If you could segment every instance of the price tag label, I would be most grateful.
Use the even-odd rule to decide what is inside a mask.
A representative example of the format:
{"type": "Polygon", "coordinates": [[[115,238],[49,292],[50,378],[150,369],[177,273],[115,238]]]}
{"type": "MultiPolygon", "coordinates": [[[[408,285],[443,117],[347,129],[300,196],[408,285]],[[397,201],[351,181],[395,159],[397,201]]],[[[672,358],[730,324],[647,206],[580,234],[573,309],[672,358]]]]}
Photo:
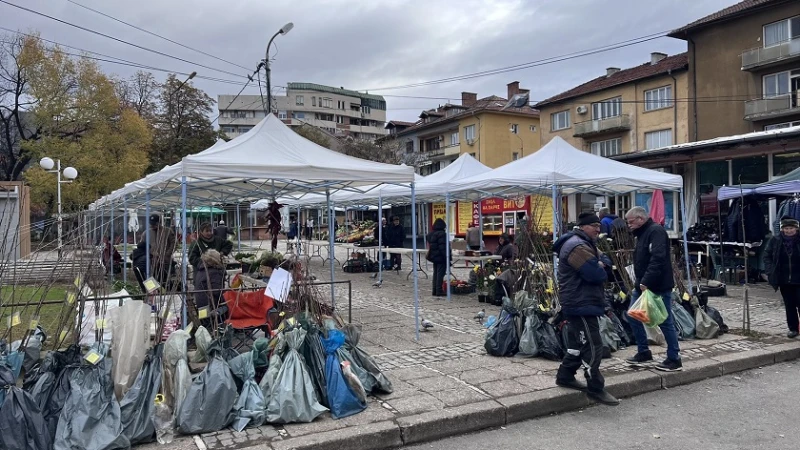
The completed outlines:
{"type": "Polygon", "coordinates": [[[75,303],[76,299],[76,294],[71,292],[70,292],[68,293],[67,294],[67,302],[69,305],[73,305],[75,303]]]}
{"type": "Polygon", "coordinates": [[[39,324],[40,318],[38,315],[35,315],[30,318],[29,326],[29,330],[34,331],[35,331],[39,324]]]}
{"type": "Polygon", "coordinates": [[[107,319],[103,318],[99,318],[101,319],[96,319],[95,324],[96,328],[99,329],[103,329],[107,328],[107,319]]]}
{"type": "Polygon", "coordinates": [[[21,319],[20,312],[14,312],[8,319],[8,326],[11,327],[17,326],[21,324],[22,323],[21,319]]]}
{"type": "Polygon", "coordinates": [[[88,362],[93,365],[95,365],[103,359],[103,356],[95,350],[91,350],[85,355],[84,359],[88,362]]]}
{"type": "Polygon", "coordinates": [[[628,297],[627,296],[624,292],[621,291],[619,294],[620,298],[623,300],[624,300],[628,297]]]}
{"type": "Polygon", "coordinates": [[[74,283],[75,287],[79,289],[80,289],[83,283],[82,277],[79,275],[75,278],[74,283]]]}
{"type": "Polygon", "coordinates": [[[683,298],[684,301],[689,301],[690,299],[690,297],[688,293],[684,293],[682,298],[683,298]]]}
{"type": "Polygon", "coordinates": [[[161,287],[159,283],[152,277],[150,277],[143,282],[143,284],[145,288],[148,293],[152,293],[157,290],[161,287]]]}
{"type": "Polygon", "coordinates": [[[198,310],[198,318],[202,320],[208,318],[209,312],[209,311],[208,307],[203,307],[198,310]]]}
{"type": "Polygon", "coordinates": [[[59,336],[59,342],[63,342],[66,338],[68,333],[67,330],[62,330],[59,336]]]}

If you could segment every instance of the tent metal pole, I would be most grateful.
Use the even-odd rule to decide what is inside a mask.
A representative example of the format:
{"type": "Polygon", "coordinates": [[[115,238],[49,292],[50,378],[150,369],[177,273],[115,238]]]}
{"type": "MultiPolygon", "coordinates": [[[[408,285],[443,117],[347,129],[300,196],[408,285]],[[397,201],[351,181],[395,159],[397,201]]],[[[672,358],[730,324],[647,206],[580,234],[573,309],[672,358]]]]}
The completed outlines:
{"type": "Polygon", "coordinates": [[[379,193],[378,206],[378,257],[379,268],[378,277],[378,283],[382,283],[383,254],[382,228],[382,193],[379,193]]]}
{"type": "Polygon", "coordinates": [[[692,277],[690,269],[690,256],[688,250],[687,234],[688,232],[688,224],[686,218],[686,212],[684,194],[683,188],[681,188],[680,193],[682,224],[683,246],[685,263],[686,265],[686,272],[688,280],[689,296],[694,294],[692,282],[692,277]]]}
{"type": "Polygon", "coordinates": [[[114,204],[115,203],[111,202],[110,207],[110,239],[109,243],[110,247],[109,258],[109,278],[113,284],[114,281],[114,274],[113,270],[114,254],[115,249],[114,244],[115,239],[114,226],[114,204]]]}
{"type": "Polygon", "coordinates": [[[479,226],[480,248],[479,246],[480,251],[484,251],[485,249],[484,241],[483,226],[482,202],[482,198],[479,198],[477,202],[478,206],[479,220],[478,228],[479,226]]]}
{"type": "MultiPolygon", "coordinates": [[[[423,236],[423,247],[428,249],[427,238],[427,231],[429,228],[427,217],[427,209],[428,203],[422,203],[420,206],[420,210],[422,218],[423,236]]],[[[428,269],[428,262],[426,258],[425,266],[426,264],[426,269],[428,269]]]]}
{"type": "MultiPolygon", "coordinates": [[[[557,186],[553,183],[552,190],[553,218],[553,244],[559,236],[558,227],[560,211],[560,204],[557,193],[557,186]]],[[[558,275],[557,274],[557,269],[558,257],[554,252],[553,257],[553,268],[554,282],[557,282],[558,275]]]]}
{"type": "Polygon", "coordinates": [[[418,259],[417,248],[417,233],[416,210],[416,190],[415,183],[411,182],[411,198],[412,206],[411,210],[412,218],[412,270],[413,276],[414,298],[415,333],[416,341],[419,341],[419,329],[420,325],[419,320],[419,292],[417,264],[418,259]]]}
{"type": "Polygon", "coordinates": [[[447,300],[451,302],[451,256],[450,258],[451,245],[450,240],[451,236],[450,227],[450,210],[449,206],[450,202],[450,195],[448,191],[445,195],[445,211],[446,219],[445,217],[446,229],[446,263],[447,285],[447,300]]]}
{"type": "Polygon", "coordinates": [[[333,211],[333,205],[330,199],[330,189],[326,187],[326,200],[328,212],[329,251],[329,260],[331,288],[331,301],[334,312],[335,310],[335,285],[333,284],[335,277],[334,261],[335,259],[334,226],[335,214],[333,211]]]}
{"type": "Polygon", "coordinates": [[[187,298],[185,293],[188,289],[188,260],[187,237],[187,216],[186,212],[187,208],[187,185],[186,178],[184,175],[181,179],[181,233],[182,255],[182,282],[183,286],[182,291],[184,292],[183,296],[182,315],[182,324],[185,330],[188,324],[187,313],[187,298]]]}
{"type": "Polygon", "coordinates": [[[127,283],[127,271],[128,249],[128,237],[127,233],[128,229],[128,220],[127,195],[124,195],[123,198],[123,272],[122,270],[123,283],[127,283]]]}
{"type": "Polygon", "coordinates": [[[151,264],[150,257],[151,249],[150,216],[151,212],[150,201],[150,193],[149,189],[145,192],[146,210],[146,218],[147,222],[145,234],[146,248],[145,257],[146,255],[146,274],[145,278],[149,278],[151,275],[151,264]]]}
{"type": "Polygon", "coordinates": [[[237,232],[237,252],[241,254],[241,247],[240,224],[240,202],[237,201],[236,208],[236,221],[235,225],[237,232]]]}

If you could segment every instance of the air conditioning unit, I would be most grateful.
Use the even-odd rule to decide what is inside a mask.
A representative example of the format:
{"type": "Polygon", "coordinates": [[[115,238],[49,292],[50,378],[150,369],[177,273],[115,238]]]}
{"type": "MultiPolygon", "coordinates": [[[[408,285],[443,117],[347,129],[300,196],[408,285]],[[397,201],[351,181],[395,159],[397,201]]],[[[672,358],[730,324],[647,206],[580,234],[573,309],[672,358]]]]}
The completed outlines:
{"type": "Polygon", "coordinates": [[[576,107],[576,111],[577,113],[582,115],[587,113],[588,111],[588,110],[587,106],[583,105],[576,107]]]}
{"type": "Polygon", "coordinates": [[[474,139],[466,139],[466,141],[467,145],[472,146],[474,145],[475,141],[474,139]]]}

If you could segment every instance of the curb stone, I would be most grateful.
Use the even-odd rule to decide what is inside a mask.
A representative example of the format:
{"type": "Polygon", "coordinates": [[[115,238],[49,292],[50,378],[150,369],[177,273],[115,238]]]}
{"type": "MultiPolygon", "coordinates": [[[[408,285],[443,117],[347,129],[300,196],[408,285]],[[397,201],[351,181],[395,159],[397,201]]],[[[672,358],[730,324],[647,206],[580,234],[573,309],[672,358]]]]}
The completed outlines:
{"type": "MultiPolygon", "coordinates": [[[[288,450],[293,449],[302,450],[344,448],[349,450],[386,449],[474,432],[547,415],[568,412],[594,404],[581,392],[555,387],[523,394],[487,400],[476,403],[403,417],[390,421],[379,422],[286,439],[257,447],[261,449],[288,450]]],[[[709,360],[686,361],[682,372],[660,372],[653,370],[645,370],[608,377],[608,391],[617,397],[624,398],[773,364],[800,358],[800,343],[789,342],[759,349],[713,357],[709,360]]]]}

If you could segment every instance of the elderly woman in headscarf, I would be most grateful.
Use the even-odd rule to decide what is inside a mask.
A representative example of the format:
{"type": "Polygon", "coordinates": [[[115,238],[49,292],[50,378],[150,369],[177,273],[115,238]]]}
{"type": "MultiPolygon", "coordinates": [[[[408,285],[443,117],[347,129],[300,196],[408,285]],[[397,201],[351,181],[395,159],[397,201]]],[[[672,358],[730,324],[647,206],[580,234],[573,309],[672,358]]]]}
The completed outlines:
{"type": "Polygon", "coordinates": [[[780,290],[785,306],[789,338],[794,338],[798,336],[800,323],[800,237],[798,233],[799,224],[798,220],[784,215],[780,222],[780,233],[772,238],[768,243],[764,253],[765,271],[768,276],[769,283],[776,291],[780,290]]]}

